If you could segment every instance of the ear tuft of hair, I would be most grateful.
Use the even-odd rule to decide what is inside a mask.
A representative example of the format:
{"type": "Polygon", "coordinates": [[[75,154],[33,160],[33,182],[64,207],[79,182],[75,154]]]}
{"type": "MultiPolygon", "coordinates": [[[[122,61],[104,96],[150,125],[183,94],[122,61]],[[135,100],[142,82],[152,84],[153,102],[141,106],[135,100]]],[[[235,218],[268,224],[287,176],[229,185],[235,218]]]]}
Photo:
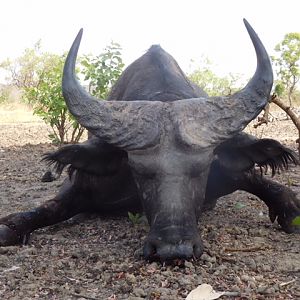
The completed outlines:
{"type": "Polygon", "coordinates": [[[256,167],[260,168],[261,174],[266,174],[269,169],[271,170],[271,175],[273,176],[281,171],[288,169],[290,164],[298,165],[299,161],[295,152],[284,146],[276,140],[270,139],[257,139],[246,134],[242,134],[220,145],[215,151],[221,165],[225,168],[234,172],[253,172],[256,167]]]}

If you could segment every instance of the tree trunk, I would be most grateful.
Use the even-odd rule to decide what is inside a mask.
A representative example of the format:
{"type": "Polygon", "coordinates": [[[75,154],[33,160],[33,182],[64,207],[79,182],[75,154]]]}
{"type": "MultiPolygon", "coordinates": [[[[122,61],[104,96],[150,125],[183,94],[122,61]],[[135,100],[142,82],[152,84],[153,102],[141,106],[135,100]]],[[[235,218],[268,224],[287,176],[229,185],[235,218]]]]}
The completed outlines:
{"type": "Polygon", "coordinates": [[[258,117],[258,122],[252,126],[255,128],[256,128],[263,124],[268,124],[269,120],[270,103],[267,103],[267,104],[264,109],[264,112],[262,117],[258,117]]]}
{"type": "Polygon", "coordinates": [[[288,116],[289,116],[296,127],[298,131],[298,137],[297,142],[298,140],[298,149],[299,159],[300,157],[300,118],[292,111],[291,107],[288,106],[283,103],[276,94],[273,94],[271,97],[270,102],[272,102],[279,106],[281,109],[285,111],[288,116]]]}

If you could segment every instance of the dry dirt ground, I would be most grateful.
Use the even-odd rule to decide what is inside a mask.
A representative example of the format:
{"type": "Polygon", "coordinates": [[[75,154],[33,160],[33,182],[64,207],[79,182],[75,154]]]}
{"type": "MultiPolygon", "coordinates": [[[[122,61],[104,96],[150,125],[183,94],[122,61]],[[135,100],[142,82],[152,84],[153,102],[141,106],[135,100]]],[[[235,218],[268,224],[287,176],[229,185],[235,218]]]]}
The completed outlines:
{"type": "MultiPolygon", "coordinates": [[[[220,200],[215,210],[203,215],[200,226],[205,247],[205,251],[201,258],[195,261],[180,262],[171,266],[158,263],[148,263],[138,257],[137,250],[141,248],[148,229],[146,224],[134,225],[127,217],[101,218],[97,216],[81,216],[57,225],[35,231],[26,246],[0,247],[0,299],[119,299],[141,300],[146,299],[184,299],[188,293],[202,283],[211,284],[215,290],[230,292],[228,296],[221,299],[300,299],[300,236],[293,234],[288,235],[281,231],[276,224],[270,224],[266,208],[259,199],[247,193],[237,192],[220,200]]],[[[0,197],[1,217],[13,212],[30,209],[55,195],[62,183],[62,179],[51,183],[42,183],[40,179],[47,167],[39,160],[42,154],[56,148],[47,140],[48,128],[38,119],[22,108],[11,110],[0,108],[0,197]]],[[[279,120],[267,126],[261,126],[256,131],[250,126],[248,130],[259,137],[273,137],[295,148],[296,131],[289,121],[279,120]]],[[[300,167],[291,166],[289,171],[276,177],[281,183],[291,185],[295,191],[300,192],[300,167]]]]}

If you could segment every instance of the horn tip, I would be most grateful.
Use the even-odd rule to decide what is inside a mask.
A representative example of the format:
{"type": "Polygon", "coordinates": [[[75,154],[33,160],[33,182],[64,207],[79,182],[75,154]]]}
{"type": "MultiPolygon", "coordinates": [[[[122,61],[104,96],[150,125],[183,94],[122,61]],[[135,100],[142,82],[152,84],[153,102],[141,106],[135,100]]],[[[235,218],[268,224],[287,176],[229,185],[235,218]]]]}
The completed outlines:
{"type": "Polygon", "coordinates": [[[243,21],[245,26],[249,31],[249,28],[252,28],[250,24],[245,17],[244,19],[243,17],[243,21]]]}
{"type": "Polygon", "coordinates": [[[78,32],[78,33],[75,40],[79,40],[80,41],[82,37],[83,33],[83,28],[81,28],[78,32]]]}

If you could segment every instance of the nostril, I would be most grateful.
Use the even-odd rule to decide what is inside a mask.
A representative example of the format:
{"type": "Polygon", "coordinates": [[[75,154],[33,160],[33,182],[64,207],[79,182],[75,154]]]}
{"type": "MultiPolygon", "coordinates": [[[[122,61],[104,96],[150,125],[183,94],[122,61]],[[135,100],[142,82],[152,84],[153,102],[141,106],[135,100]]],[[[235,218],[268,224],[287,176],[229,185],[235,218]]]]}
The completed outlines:
{"type": "Polygon", "coordinates": [[[187,259],[196,258],[200,257],[203,251],[202,243],[191,241],[186,241],[182,243],[165,243],[160,241],[154,240],[148,241],[147,240],[144,245],[143,250],[144,257],[148,260],[156,260],[165,261],[177,259],[187,259]]]}
{"type": "Polygon", "coordinates": [[[202,255],[203,251],[203,247],[201,243],[202,242],[196,242],[193,246],[193,254],[194,258],[198,258],[202,255]]]}
{"type": "Polygon", "coordinates": [[[149,242],[145,242],[143,249],[143,253],[145,258],[148,259],[153,259],[157,254],[157,249],[155,244],[154,246],[154,243],[147,241],[149,242]]]}
{"type": "Polygon", "coordinates": [[[187,235],[172,234],[165,238],[164,239],[162,234],[155,234],[151,233],[147,238],[144,243],[143,252],[144,257],[148,260],[152,260],[167,261],[177,259],[186,259],[197,258],[201,256],[203,252],[203,248],[202,243],[200,236],[193,236],[189,235],[187,239],[187,235]]]}

